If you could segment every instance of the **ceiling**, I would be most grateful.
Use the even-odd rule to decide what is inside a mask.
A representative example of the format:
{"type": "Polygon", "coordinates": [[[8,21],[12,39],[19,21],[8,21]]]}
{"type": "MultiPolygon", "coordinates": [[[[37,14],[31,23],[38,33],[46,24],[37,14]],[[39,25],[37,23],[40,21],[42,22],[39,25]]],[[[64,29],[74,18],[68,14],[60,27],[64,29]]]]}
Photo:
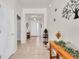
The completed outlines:
{"type": "Polygon", "coordinates": [[[52,0],[18,0],[24,9],[25,8],[44,8],[48,7],[52,0]]]}

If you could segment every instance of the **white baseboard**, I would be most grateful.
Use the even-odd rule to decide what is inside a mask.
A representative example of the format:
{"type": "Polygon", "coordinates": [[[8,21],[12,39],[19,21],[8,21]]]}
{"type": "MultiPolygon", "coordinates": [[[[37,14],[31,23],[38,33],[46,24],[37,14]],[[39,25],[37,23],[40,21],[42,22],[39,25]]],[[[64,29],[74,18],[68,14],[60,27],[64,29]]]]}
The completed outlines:
{"type": "Polygon", "coordinates": [[[13,52],[8,55],[8,59],[12,56],[13,56],[17,49],[16,48],[13,52]]]}

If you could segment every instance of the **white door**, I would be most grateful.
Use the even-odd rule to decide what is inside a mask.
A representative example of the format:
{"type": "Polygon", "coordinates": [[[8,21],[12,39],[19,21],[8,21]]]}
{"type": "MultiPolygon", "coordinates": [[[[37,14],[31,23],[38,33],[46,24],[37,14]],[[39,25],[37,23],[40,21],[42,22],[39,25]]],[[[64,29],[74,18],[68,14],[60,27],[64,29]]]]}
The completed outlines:
{"type": "Polygon", "coordinates": [[[34,36],[40,36],[41,34],[41,28],[40,21],[36,20],[37,21],[31,20],[31,35],[34,36]]]}
{"type": "Polygon", "coordinates": [[[5,11],[7,10],[4,8],[0,8],[0,53],[1,59],[4,59],[6,54],[6,50],[4,49],[6,49],[7,39],[7,27],[6,29],[7,26],[6,21],[5,17],[6,19],[5,11]],[[5,53],[5,54],[4,55],[4,53],[5,53]]]}
{"type": "Polygon", "coordinates": [[[9,11],[8,15],[9,17],[8,28],[9,26],[8,30],[8,34],[9,32],[8,37],[8,58],[10,56],[15,52],[17,44],[16,45],[17,40],[15,38],[16,33],[15,32],[15,27],[14,14],[14,10],[10,9],[7,11],[9,11]]]}
{"type": "Polygon", "coordinates": [[[31,36],[37,36],[37,23],[36,22],[32,20],[31,23],[31,36]]]}
{"type": "Polygon", "coordinates": [[[14,43],[16,43],[15,34],[15,28],[14,24],[15,26],[14,21],[14,11],[13,11],[10,9],[5,7],[1,7],[0,10],[0,53],[1,59],[8,59],[8,57],[12,55],[12,52],[13,54],[16,48],[16,44],[14,43]]]}

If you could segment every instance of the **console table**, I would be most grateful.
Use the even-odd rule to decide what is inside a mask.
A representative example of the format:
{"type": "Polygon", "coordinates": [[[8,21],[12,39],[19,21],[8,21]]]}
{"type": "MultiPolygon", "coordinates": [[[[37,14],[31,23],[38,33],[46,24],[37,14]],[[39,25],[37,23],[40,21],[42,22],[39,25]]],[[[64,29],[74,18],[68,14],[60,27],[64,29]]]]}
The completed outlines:
{"type": "Polygon", "coordinates": [[[50,46],[50,59],[55,59],[53,58],[58,59],[60,59],[60,55],[62,59],[76,59],[74,57],[69,54],[69,53],[64,50],[64,48],[56,44],[54,43],[56,42],[51,41],[49,42],[50,46]],[[52,50],[53,48],[56,52],[56,56],[52,56],[52,50]]]}

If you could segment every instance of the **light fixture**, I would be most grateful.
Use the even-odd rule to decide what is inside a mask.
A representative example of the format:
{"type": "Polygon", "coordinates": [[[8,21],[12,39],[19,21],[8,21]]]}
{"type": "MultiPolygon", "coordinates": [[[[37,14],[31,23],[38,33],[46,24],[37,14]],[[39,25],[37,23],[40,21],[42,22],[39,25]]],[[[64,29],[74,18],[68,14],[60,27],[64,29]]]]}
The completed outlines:
{"type": "Polygon", "coordinates": [[[33,21],[36,21],[36,17],[32,18],[35,20],[33,21]]]}
{"type": "Polygon", "coordinates": [[[75,19],[79,18],[78,11],[79,13],[79,0],[69,0],[66,5],[63,9],[62,16],[65,18],[69,20],[72,15],[74,14],[75,15],[74,18],[75,19]]]}

